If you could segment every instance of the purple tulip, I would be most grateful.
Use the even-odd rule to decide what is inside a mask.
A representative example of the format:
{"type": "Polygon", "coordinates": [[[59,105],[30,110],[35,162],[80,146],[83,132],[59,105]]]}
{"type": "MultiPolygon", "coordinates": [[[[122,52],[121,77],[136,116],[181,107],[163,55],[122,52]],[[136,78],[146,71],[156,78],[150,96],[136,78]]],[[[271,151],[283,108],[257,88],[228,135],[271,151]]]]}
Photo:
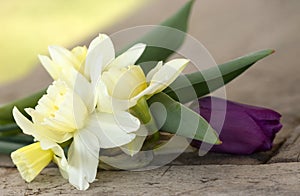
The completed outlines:
{"type": "MultiPolygon", "coordinates": [[[[251,154],[260,151],[266,151],[271,149],[273,140],[276,134],[282,127],[280,120],[281,115],[273,110],[237,103],[214,97],[205,97],[199,99],[200,115],[206,119],[216,131],[220,133],[219,137],[223,143],[220,145],[214,145],[210,151],[220,153],[243,154],[251,154]],[[220,126],[220,122],[224,122],[223,126],[220,126]]],[[[193,139],[191,145],[200,148],[201,142],[193,139]]],[[[197,108],[191,108],[199,113],[198,105],[197,108]]]]}

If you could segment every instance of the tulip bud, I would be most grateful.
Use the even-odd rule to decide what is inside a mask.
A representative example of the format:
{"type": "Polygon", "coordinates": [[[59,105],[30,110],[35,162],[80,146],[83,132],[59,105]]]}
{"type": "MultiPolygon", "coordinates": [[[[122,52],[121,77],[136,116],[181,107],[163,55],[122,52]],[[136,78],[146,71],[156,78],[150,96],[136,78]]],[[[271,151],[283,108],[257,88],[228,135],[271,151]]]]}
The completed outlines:
{"type": "MultiPolygon", "coordinates": [[[[197,112],[209,122],[213,128],[217,130],[220,134],[219,137],[223,144],[213,146],[209,151],[221,153],[242,154],[251,154],[260,151],[266,151],[271,149],[273,140],[276,134],[282,127],[280,120],[281,115],[273,110],[237,103],[214,97],[206,97],[198,99],[199,105],[196,107],[191,108],[197,112]],[[224,120],[223,127],[218,129],[218,121],[224,120]],[[214,120],[210,123],[211,116],[212,114],[214,120]]],[[[191,145],[198,148],[201,146],[201,142],[193,139],[191,145]]]]}

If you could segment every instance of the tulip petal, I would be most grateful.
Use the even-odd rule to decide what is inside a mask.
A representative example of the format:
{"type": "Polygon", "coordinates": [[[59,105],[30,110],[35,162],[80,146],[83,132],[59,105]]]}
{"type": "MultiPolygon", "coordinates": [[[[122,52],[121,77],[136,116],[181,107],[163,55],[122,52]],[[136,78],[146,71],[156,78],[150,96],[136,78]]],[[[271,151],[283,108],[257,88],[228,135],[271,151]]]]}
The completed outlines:
{"type": "Polygon", "coordinates": [[[146,45],[141,43],[139,43],[130,48],[125,52],[123,53],[119,56],[111,63],[108,65],[106,69],[108,69],[112,67],[120,68],[125,67],[132,65],[135,65],[135,63],[140,57],[144,51],[146,47],[146,45]]]}
{"type": "Polygon", "coordinates": [[[100,146],[99,141],[95,135],[87,129],[77,131],[79,132],[74,135],[73,141],[69,149],[68,155],[69,159],[69,167],[68,172],[69,178],[69,182],[73,185],[80,190],[85,190],[89,187],[89,183],[91,183],[95,180],[97,172],[97,166],[98,168],[100,146]]]}
{"type": "MultiPolygon", "coordinates": [[[[268,143],[268,147],[270,148],[270,143],[267,141],[268,139],[257,125],[254,120],[245,113],[236,111],[231,111],[230,114],[227,114],[223,127],[227,127],[220,134],[220,139],[223,143],[217,146],[213,146],[212,151],[218,152],[218,151],[222,150],[223,152],[241,154],[251,154],[257,150],[265,144],[268,143]]],[[[215,111],[214,114],[216,117],[221,116],[223,112],[215,111]]],[[[214,122],[212,122],[213,127],[214,122]]]]}
{"type": "MultiPolygon", "coordinates": [[[[230,101],[214,97],[206,97],[199,99],[199,105],[191,107],[200,114],[220,133],[220,138],[223,143],[221,145],[213,146],[211,151],[222,153],[241,154],[251,154],[255,152],[268,150],[272,148],[272,143],[276,133],[280,130],[282,126],[280,123],[280,114],[272,110],[264,108],[237,103],[230,101]],[[220,126],[220,122],[224,122],[224,124],[220,126]]],[[[194,140],[192,143],[194,147],[200,147],[202,143],[194,140]]]]}
{"type": "Polygon", "coordinates": [[[135,134],[131,133],[137,130],[140,124],[139,120],[130,114],[126,112],[122,112],[117,114],[101,113],[94,113],[90,118],[86,128],[95,134],[99,140],[101,148],[109,148],[118,147],[126,144],[130,142],[135,138],[135,134]]]}
{"type": "Polygon", "coordinates": [[[111,62],[115,57],[115,52],[113,44],[111,40],[108,36],[104,34],[100,34],[99,36],[92,41],[88,49],[86,60],[84,73],[87,78],[90,79],[93,74],[93,80],[98,80],[96,79],[97,77],[95,76],[100,75],[100,74],[107,64],[111,62]],[[97,71],[94,74],[93,71],[97,71]]]}

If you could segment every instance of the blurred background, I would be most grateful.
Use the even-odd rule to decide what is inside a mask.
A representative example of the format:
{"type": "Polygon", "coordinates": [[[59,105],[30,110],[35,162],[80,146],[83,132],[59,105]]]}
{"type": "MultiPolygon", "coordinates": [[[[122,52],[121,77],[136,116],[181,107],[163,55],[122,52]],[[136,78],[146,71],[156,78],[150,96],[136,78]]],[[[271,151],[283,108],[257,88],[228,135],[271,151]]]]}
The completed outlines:
{"type": "MultiPolygon", "coordinates": [[[[273,108],[282,113],[286,129],[300,121],[300,102],[299,80],[300,67],[299,63],[300,47],[300,38],[299,34],[300,26],[300,0],[253,0],[249,1],[235,0],[220,1],[216,0],[196,0],[190,18],[188,33],[203,43],[213,56],[218,64],[253,51],[269,48],[275,49],[276,53],[258,63],[240,77],[227,86],[227,97],[236,101],[273,108]]],[[[174,13],[188,1],[184,0],[167,0],[163,1],[153,0],[112,0],[108,1],[100,0],[85,1],[81,0],[64,1],[54,0],[29,0],[25,1],[17,0],[6,1],[2,0],[0,4],[0,23],[1,27],[0,36],[0,104],[31,93],[48,85],[51,81],[48,75],[38,63],[37,54],[47,54],[47,45],[59,45],[69,48],[78,45],[86,44],[100,32],[110,34],[123,29],[139,25],[158,24],[174,13]]]]}
{"type": "Polygon", "coordinates": [[[0,24],[1,28],[0,35],[0,71],[1,75],[0,80],[0,84],[6,84],[26,75],[37,65],[37,54],[46,53],[48,45],[57,45],[70,46],[76,44],[80,41],[85,39],[95,32],[99,30],[103,31],[111,26],[116,22],[128,15],[134,13],[136,9],[140,8],[146,1],[130,0],[125,1],[113,0],[108,1],[102,0],[91,0],[87,1],[81,0],[68,0],[64,1],[56,0],[45,0],[41,1],[35,0],[16,0],[6,1],[2,0],[0,3],[0,24]]]}

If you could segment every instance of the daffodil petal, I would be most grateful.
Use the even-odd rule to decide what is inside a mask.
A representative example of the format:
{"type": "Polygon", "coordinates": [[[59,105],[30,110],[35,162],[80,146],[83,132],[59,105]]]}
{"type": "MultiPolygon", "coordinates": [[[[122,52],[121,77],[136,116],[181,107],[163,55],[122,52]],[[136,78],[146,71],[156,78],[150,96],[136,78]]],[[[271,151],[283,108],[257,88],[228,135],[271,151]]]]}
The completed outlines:
{"type": "Polygon", "coordinates": [[[54,63],[58,64],[59,65],[63,68],[64,67],[74,67],[74,65],[80,64],[80,63],[76,57],[68,50],[62,47],[58,46],[49,46],[48,49],[51,57],[54,63]]]}
{"type": "Polygon", "coordinates": [[[61,67],[53,62],[49,57],[42,55],[38,55],[38,57],[41,63],[46,70],[49,74],[54,80],[58,79],[58,78],[60,74],[61,67]]]}
{"type": "Polygon", "coordinates": [[[162,91],[168,86],[178,77],[188,63],[190,61],[186,59],[175,59],[170,61],[165,64],[154,74],[153,75],[149,86],[143,91],[135,97],[134,96],[133,100],[137,100],[143,96],[147,95],[147,98],[151,97],[152,95],[162,91]]]}
{"type": "Polygon", "coordinates": [[[140,57],[144,51],[146,47],[146,44],[139,43],[130,48],[125,52],[119,56],[111,63],[107,66],[107,70],[108,69],[112,67],[116,67],[119,68],[126,67],[132,65],[136,64],[135,63],[140,57]]]}
{"type": "MultiPolygon", "coordinates": [[[[112,61],[115,57],[115,52],[113,44],[111,40],[108,36],[104,34],[100,34],[99,36],[92,41],[88,49],[86,60],[84,73],[87,78],[90,79],[91,75],[96,76],[99,71],[99,76],[100,74],[106,65],[112,61]],[[91,72],[93,72],[94,71],[97,70],[97,74],[91,72]],[[95,67],[100,67],[98,68],[93,68],[95,67]]],[[[98,77],[93,77],[93,79],[97,78],[98,77]]]]}
{"type": "Polygon", "coordinates": [[[159,92],[158,90],[160,89],[162,85],[159,83],[154,83],[156,84],[151,84],[153,85],[149,86],[144,90],[136,96],[131,99],[130,102],[136,103],[141,97],[146,96],[146,98],[149,98],[150,97],[157,92],[159,92]]]}
{"type": "Polygon", "coordinates": [[[14,107],[13,110],[13,115],[14,119],[19,127],[22,129],[23,133],[26,133],[24,134],[35,136],[36,134],[36,130],[34,124],[23,115],[17,108],[18,107],[14,107]]]}
{"type": "Polygon", "coordinates": [[[103,60],[101,59],[103,59],[102,56],[99,56],[99,66],[93,66],[91,67],[90,78],[91,78],[91,82],[94,86],[97,85],[97,84],[99,81],[101,77],[102,71],[102,65],[101,65],[103,60]]]}
{"type": "Polygon", "coordinates": [[[149,83],[150,83],[154,75],[162,68],[163,64],[162,60],[161,62],[160,60],[155,67],[149,71],[146,77],[146,81],[149,83]]]}
{"type": "Polygon", "coordinates": [[[124,112],[116,115],[107,113],[98,113],[93,114],[90,118],[85,129],[89,130],[95,134],[99,140],[101,148],[110,148],[117,147],[121,146],[130,142],[135,138],[135,134],[131,133],[137,130],[140,124],[139,120],[134,117],[128,113],[124,112]],[[125,115],[121,117],[120,115],[125,115]]]}
{"type": "Polygon", "coordinates": [[[18,126],[22,129],[23,133],[28,134],[26,135],[31,135],[39,141],[43,140],[44,139],[52,140],[59,143],[66,141],[72,137],[72,134],[67,132],[62,132],[50,130],[46,129],[45,127],[34,124],[29,120],[15,107],[14,107],[13,111],[13,115],[16,122],[18,126]]]}
{"type": "Polygon", "coordinates": [[[123,153],[115,156],[100,156],[100,162],[101,160],[99,167],[105,169],[110,169],[108,170],[115,169],[130,170],[134,170],[139,169],[145,167],[150,164],[154,157],[153,156],[153,152],[151,151],[142,151],[132,156],[127,156],[129,155],[123,153]]]}
{"type": "Polygon", "coordinates": [[[99,157],[100,146],[97,137],[93,133],[86,129],[78,131],[74,136],[73,141],[69,149],[68,155],[69,159],[69,166],[68,170],[69,182],[73,185],[80,190],[85,190],[89,187],[89,183],[91,183],[95,180],[97,172],[99,157]]]}
{"type": "MultiPolygon", "coordinates": [[[[15,107],[14,107],[13,111],[13,115],[16,122],[18,124],[25,134],[31,135],[35,137],[36,139],[40,141],[41,147],[44,150],[52,149],[55,154],[62,158],[62,165],[64,165],[65,167],[67,162],[62,149],[58,144],[52,141],[47,138],[37,134],[36,132],[36,128],[33,123],[29,120],[15,107]]],[[[40,130],[41,132],[45,130],[40,130]]]]}
{"type": "Polygon", "coordinates": [[[60,172],[65,179],[68,179],[68,163],[64,153],[64,151],[61,146],[60,146],[56,143],[49,140],[41,140],[40,143],[42,149],[45,150],[51,149],[54,152],[55,156],[53,157],[53,161],[57,164],[60,170],[60,172]]]}
{"type": "Polygon", "coordinates": [[[90,83],[88,81],[83,75],[76,71],[73,67],[69,67],[62,70],[62,80],[64,80],[69,86],[72,89],[76,92],[85,104],[89,112],[92,112],[94,109],[96,104],[97,98],[97,96],[95,96],[95,90],[94,86],[90,83]]]}
{"type": "Polygon", "coordinates": [[[134,132],[138,130],[140,126],[140,122],[139,119],[132,115],[128,112],[124,111],[118,111],[113,114],[115,122],[119,125],[121,129],[122,129],[128,133],[130,133],[134,132]]]}
{"type": "Polygon", "coordinates": [[[153,85],[160,84],[160,88],[155,92],[159,92],[161,91],[172,83],[180,74],[186,66],[188,64],[189,60],[185,59],[175,59],[173,60],[172,60],[163,65],[153,76],[151,80],[151,82],[149,86],[153,85]]]}
{"type": "Polygon", "coordinates": [[[135,105],[136,102],[131,102],[128,100],[123,100],[115,98],[109,95],[106,85],[102,82],[104,81],[100,81],[97,88],[98,90],[98,97],[97,108],[99,112],[113,113],[117,111],[123,111],[127,110],[131,107],[135,105]]]}
{"type": "Polygon", "coordinates": [[[146,138],[146,136],[136,136],[134,140],[129,143],[122,146],[121,147],[122,151],[131,156],[132,156],[139,152],[141,149],[146,138]]]}
{"type": "Polygon", "coordinates": [[[98,89],[97,87],[98,92],[97,109],[98,111],[103,112],[112,113],[113,109],[112,108],[112,98],[109,94],[106,85],[102,82],[104,81],[100,81],[98,84],[98,89]]]}

